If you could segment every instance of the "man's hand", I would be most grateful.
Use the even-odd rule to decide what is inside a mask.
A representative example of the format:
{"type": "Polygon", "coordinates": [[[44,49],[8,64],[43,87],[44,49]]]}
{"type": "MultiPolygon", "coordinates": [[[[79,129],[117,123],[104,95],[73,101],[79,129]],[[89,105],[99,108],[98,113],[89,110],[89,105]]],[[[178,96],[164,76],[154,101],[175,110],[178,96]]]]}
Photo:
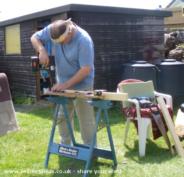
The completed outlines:
{"type": "Polygon", "coordinates": [[[55,92],[59,91],[62,91],[68,88],[68,85],[65,83],[57,83],[59,84],[55,84],[51,89],[51,91],[55,92]]]}
{"type": "Polygon", "coordinates": [[[90,72],[91,68],[87,66],[83,67],[72,77],[67,81],[64,83],[59,83],[54,85],[51,89],[51,91],[62,91],[68,89],[70,89],[78,83],[80,82],[87,77],[90,72]]]}

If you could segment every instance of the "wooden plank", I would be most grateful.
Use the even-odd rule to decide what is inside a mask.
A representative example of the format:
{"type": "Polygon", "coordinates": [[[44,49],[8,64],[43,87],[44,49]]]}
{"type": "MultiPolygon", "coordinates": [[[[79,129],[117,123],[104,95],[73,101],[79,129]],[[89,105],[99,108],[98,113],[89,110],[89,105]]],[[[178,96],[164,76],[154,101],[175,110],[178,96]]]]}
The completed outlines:
{"type": "Polygon", "coordinates": [[[123,101],[128,99],[128,94],[126,93],[118,93],[114,92],[100,91],[101,90],[95,91],[96,90],[92,91],[87,91],[71,90],[64,90],[66,91],[56,92],[48,91],[48,92],[44,94],[44,95],[48,96],[46,95],[59,96],[63,96],[71,98],[75,98],[92,99],[100,99],[104,100],[119,101],[123,101]]]}
{"type": "Polygon", "coordinates": [[[184,150],[178,136],[176,134],[174,124],[172,121],[171,117],[167,108],[166,109],[166,105],[163,98],[162,97],[158,97],[157,100],[161,110],[166,123],[172,137],[174,141],[176,150],[179,156],[184,157],[184,150]]]}

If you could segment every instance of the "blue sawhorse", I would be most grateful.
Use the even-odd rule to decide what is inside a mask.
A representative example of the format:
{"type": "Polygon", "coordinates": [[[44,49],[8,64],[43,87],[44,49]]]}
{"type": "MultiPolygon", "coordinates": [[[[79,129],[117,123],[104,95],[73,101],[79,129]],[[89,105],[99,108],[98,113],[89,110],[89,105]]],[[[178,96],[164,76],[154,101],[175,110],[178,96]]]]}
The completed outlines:
{"type": "Polygon", "coordinates": [[[96,119],[96,125],[93,136],[91,144],[89,146],[81,144],[78,144],[75,139],[71,124],[69,120],[69,117],[67,109],[68,99],[72,99],[71,98],[63,97],[51,96],[47,98],[50,102],[56,103],[56,107],[54,115],[53,123],[50,135],[47,154],[46,153],[45,166],[47,169],[48,165],[50,154],[57,154],[63,156],[72,158],[86,161],[86,163],[83,177],[87,177],[88,176],[88,172],[93,157],[100,157],[113,160],[114,164],[114,167],[116,167],[117,163],[114,146],[110,128],[108,114],[107,110],[112,106],[111,102],[106,100],[94,100],[90,101],[91,105],[97,108],[96,119]],[[71,138],[72,142],[72,145],[58,144],[54,143],[54,138],[55,130],[57,123],[58,114],[60,105],[63,107],[64,115],[71,138]],[[103,116],[106,127],[111,150],[107,150],[98,148],[95,147],[96,141],[96,136],[99,123],[102,117],[103,112],[103,116]]]}

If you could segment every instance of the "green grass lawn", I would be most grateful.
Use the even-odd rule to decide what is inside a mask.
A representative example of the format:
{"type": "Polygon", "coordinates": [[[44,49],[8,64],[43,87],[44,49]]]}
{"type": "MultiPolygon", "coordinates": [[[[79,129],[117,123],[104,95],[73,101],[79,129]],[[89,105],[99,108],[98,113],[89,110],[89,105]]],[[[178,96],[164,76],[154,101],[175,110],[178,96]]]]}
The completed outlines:
{"type": "MultiPolygon", "coordinates": [[[[85,162],[63,157],[59,157],[56,155],[51,155],[48,170],[44,169],[44,162],[47,149],[48,141],[52,124],[52,117],[53,109],[52,105],[47,107],[37,108],[30,110],[23,110],[16,113],[20,128],[20,131],[16,132],[0,137],[0,177],[55,177],[60,176],[64,177],[71,176],[82,176],[82,171],[84,168],[85,162]]],[[[165,143],[162,137],[154,142],[152,139],[147,142],[147,147],[146,156],[142,158],[139,158],[138,153],[138,144],[136,131],[133,125],[131,125],[126,146],[123,145],[123,137],[125,122],[120,112],[119,105],[115,105],[109,112],[110,122],[118,164],[117,169],[113,171],[113,165],[112,161],[100,158],[96,161],[92,163],[89,173],[90,177],[96,176],[103,177],[121,177],[119,176],[128,177],[184,177],[184,160],[177,156],[172,156],[165,143]]],[[[98,146],[105,148],[109,148],[106,130],[102,121],[98,133],[98,146]]],[[[74,121],[76,126],[75,131],[76,139],[81,142],[77,120],[74,121]]],[[[55,141],[59,143],[60,137],[56,131],[55,141]]]]}

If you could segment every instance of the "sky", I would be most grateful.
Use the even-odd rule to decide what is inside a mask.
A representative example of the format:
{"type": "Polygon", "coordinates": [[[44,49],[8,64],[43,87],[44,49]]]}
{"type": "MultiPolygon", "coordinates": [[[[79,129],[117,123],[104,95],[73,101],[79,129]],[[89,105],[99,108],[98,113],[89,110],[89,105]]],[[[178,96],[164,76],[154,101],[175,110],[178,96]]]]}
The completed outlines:
{"type": "Polygon", "coordinates": [[[137,8],[148,9],[157,9],[160,4],[163,8],[167,6],[172,0],[0,0],[0,21],[2,21],[20,16],[33,13],[39,11],[40,11],[51,8],[64,5],[73,3],[82,4],[104,5],[116,6],[123,7],[137,8]]]}

